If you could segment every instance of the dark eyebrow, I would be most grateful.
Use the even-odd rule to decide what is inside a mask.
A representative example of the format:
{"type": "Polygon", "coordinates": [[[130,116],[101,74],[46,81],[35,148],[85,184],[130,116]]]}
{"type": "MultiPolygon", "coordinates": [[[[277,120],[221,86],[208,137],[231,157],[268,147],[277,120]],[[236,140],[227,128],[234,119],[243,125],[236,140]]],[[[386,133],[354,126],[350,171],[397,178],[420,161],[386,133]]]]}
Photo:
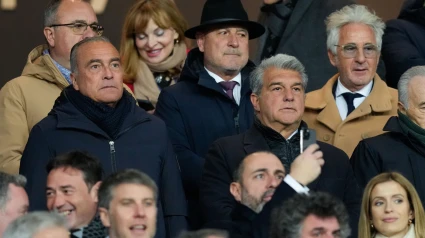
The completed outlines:
{"type": "Polygon", "coordinates": [[[119,57],[115,57],[111,59],[110,58],[110,62],[119,61],[120,63],[120,58],[119,57]]]}
{"type": "Polygon", "coordinates": [[[75,188],[71,185],[63,185],[65,186],[60,186],[61,191],[62,190],[67,189],[73,189],[75,188]]]}
{"type": "Polygon", "coordinates": [[[252,172],[251,174],[257,173],[258,172],[265,172],[268,170],[265,168],[261,168],[259,169],[258,169],[252,172]]]}
{"type": "Polygon", "coordinates": [[[101,60],[99,59],[93,59],[89,60],[89,62],[85,65],[87,66],[91,65],[93,63],[101,63],[101,60]]]}
{"type": "Polygon", "coordinates": [[[285,174],[285,171],[278,169],[279,170],[275,170],[274,174],[282,173],[285,174]]]}

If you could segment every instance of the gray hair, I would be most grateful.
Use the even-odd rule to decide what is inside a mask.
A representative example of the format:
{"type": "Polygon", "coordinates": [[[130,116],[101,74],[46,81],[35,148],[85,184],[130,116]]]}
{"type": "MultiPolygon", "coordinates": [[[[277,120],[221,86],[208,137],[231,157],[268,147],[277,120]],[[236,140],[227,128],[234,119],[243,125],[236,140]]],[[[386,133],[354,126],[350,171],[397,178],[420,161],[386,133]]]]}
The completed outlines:
{"type": "Polygon", "coordinates": [[[114,192],[115,188],[123,184],[134,184],[146,186],[152,190],[154,195],[154,199],[157,200],[158,194],[158,190],[157,186],[153,180],[146,174],[135,169],[127,169],[110,175],[101,183],[98,194],[99,207],[109,209],[110,202],[113,200],[114,192]]]}
{"type": "Polygon", "coordinates": [[[8,174],[3,172],[0,172],[0,211],[3,211],[7,202],[10,198],[9,193],[9,184],[12,184],[18,187],[20,187],[24,188],[26,184],[27,180],[26,179],[23,175],[12,174],[8,174]]]}
{"type": "Polygon", "coordinates": [[[90,37],[86,38],[79,42],[74,45],[71,50],[70,57],[71,72],[74,73],[78,73],[78,64],[77,59],[79,48],[83,45],[87,43],[94,42],[104,42],[111,43],[109,39],[104,36],[98,36],[94,37],[90,37]]]}
{"type": "MultiPolygon", "coordinates": [[[[54,24],[57,24],[56,19],[57,21],[57,12],[59,7],[63,0],[51,0],[47,5],[44,11],[44,27],[48,27],[54,24]]],[[[87,0],[82,0],[80,1],[89,3],[89,1],[87,0]]]]}
{"type": "Polygon", "coordinates": [[[382,43],[382,37],[384,33],[385,23],[375,13],[370,11],[366,6],[353,4],[353,5],[346,6],[341,9],[330,14],[325,21],[327,33],[327,48],[336,56],[336,45],[338,45],[340,34],[340,29],[344,26],[351,23],[357,23],[364,24],[372,28],[375,36],[378,49],[381,51],[382,43]]]}
{"type": "Polygon", "coordinates": [[[215,236],[223,238],[228,238],[229,236],[228,232],[223,230],[213,229],[200,229],[202,230],[192,231],[184,231],[177,237],[180,238],[207,238],[210,236],[215,236]]]}
{"type": "Polygon", "coordinates": [[[305,67],[303,65],[296,57],[284,54],[278,54],[276,55],[265,59],[261,61],[260,65],[259,65],[251,72],[250,77],[250,84],[252,92],[258,96],[260,96],[263,85],[263,79],[265,71],[270,68],[274,68],[286,70],[292,70],[297,72],[301,75],[303,88],[306,89],[308,81],[308,77],[305,71],[305,67]]]}
{"type": "Polygon", "coordinates": [[[47,228],[62,227],[65,229],[68,229],[65,218],[57,213],[51,212],[39,211],[37,212],[32,212],[18,218],[9,225],[3,234],[3,238],[31,238],[37,233],[47,228]]]}
{"type": "Polygon", "coordinates": [[[409,99],[408,90],[409,84],[412,79],[417,76],[420,76],[425,77],[425,66],[416,66],[409,69],[401,75],[400,79],[398,83],[398,98],[400,102],[404,105],[407,110],[408,107],[408,97],[409,99]]]}
{"type": "Polygon", "coordinates": [[[297,194],[288,200],[280,207],[274,208],[271,219],[270,236],[272,238],[279,238],[283,237],[288,238],[297,238],[301,237],[301,233],[304,221],[308,215],[314,215],[320,218],[328,218],[335,217],[340,225],[340,233],[342,238],[346,238],[350,235],[351,231],[349,224],[349,217],[346,209],[343,203],[338,199],[329,194],[322,192],[309,192],[309,194],[297,194]]]}

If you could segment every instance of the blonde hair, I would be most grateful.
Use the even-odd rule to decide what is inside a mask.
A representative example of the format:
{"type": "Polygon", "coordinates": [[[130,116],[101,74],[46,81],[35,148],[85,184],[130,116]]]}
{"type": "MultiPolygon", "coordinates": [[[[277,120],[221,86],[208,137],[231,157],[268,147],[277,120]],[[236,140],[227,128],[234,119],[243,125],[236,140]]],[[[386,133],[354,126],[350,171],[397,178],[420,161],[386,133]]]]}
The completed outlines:
{"type": "Polygon", "coordinates": [[[166,29],[173,28],[178,34],[178,40],[183,43],[184,39],[184,33],[188,26],[187,22],[173,1],[169,0],[139,0],[129,9],[124,22],[120,47],[121,58],[123,62],[123,67],[125,75],[124,82],[129,83],[134,82],[138,68],[139,54],[135,46],[135,42],[134,38],[136,33],[143,32],[146,28],[149,21],[151,19],[161,28],[166,29]]]}
{"type": "Polygon", "coordinates": [[[404,176],[399,173],[395,172],[386,172],[378,175],[371,179],[366,186],[363,195],[359,224],[358,238],[368,238],[372,237],[372,230],[370,222],[371,218],[370,209],[370,199],[372,190],[374,189],[376,185],[386,182],[391,181],[397,182],[401,186],[404,188],[407,194],[409,203],[414,215],[413,223],[415,224],[415,238],[425,238],[425,215],[423,207],[420,199],[414,187],[404,176]]]}

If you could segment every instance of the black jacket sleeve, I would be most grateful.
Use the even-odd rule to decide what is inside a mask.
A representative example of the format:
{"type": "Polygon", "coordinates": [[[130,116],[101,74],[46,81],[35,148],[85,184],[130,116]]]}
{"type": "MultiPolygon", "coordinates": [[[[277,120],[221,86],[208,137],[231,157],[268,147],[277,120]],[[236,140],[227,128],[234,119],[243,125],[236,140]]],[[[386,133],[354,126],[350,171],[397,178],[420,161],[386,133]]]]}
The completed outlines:
{"type": "Polygon", "coordinates": [[[54,156],[51,152],[48,144],[44,134],[41,128],[37,125],[31,130],[28,141],[24,150],[23,155],[21,159],[20,168],[19,172],[27,178],[26,191],[28,195],[30,203],[29,211],[42,210],[47,210],[46,195],[45,191],[46,189],[47,176],[46,165],[50,159],[54,158],[54,156]]]}
{"type": "Polygon", "coordinates": [[[186,200],[182,184],[179,166],[177,161],[171,144],[167,139],[166,147],[165,149],[164,166],[162,172],[160,190],[161,188],[161,199],[164,212],[164,218],[167,231],[167,237],[170,238],[177,237],[180,232],[187,229],[188,226],[187,221],[187,211],[186,200]]]}
{"type": "Polygon", "coordinates": [[[155,115],[159,116],[166,124],[170,138],[180,166],[184,189],[185,187],[186,192],[191,191],[198,191],[201,178],[204,159],[193,152],[191,148],[186,130],[185,123],[182,116],[176,99],[169,93],[165,90],[162,90],[159,97],[158,102],[156,106],[155,115]],[[200,168],[198,169],[192,169],[194,168],[200,168]]]}
{"type": "Polygon", "coordinates": [[[362,140],[355,149],[351,157],[350,162],[354,172],[354,174],[358,183],[362,189],[366,186],[370,179],[379,174],[382,170],[380,163],[379,155],[369,146],[366,141],[362,140]]]}
{"type": "Polygon", "coordinates": [[[215,142],[213,143],[208,152],[206,158],[201,182],[200,193],[200,204],[203,217],[207,227],[209,222],[220,220],[231,220],[231,213],[236,204],[235,200],[230,191],[230,185],[233,181],[231,173],[225,160],[225,156],[219,144],[215,142]]]}

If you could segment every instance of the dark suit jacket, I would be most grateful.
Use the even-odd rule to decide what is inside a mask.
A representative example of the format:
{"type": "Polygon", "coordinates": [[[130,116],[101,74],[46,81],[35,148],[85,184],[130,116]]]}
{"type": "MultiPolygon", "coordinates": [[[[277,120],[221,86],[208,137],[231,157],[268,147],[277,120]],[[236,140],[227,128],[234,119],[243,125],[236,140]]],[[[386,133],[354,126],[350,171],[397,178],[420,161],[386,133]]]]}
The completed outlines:
{"type": "MultiPolygon", "coordinates": [[[[254,152],[270,150],[264,138],[256,128],[253,127],[246,132],[239,135],[222,138],[213,143],[206,157],[200,190],[200,200],[203,216],[207,225],[211,222],[219,220],[231,220],[231,214],[237,202],[234,199],[229,190],[233,172],[245,156],[254,152]]],[[[361,193],[354,176],[347,155],[341,150],[331,145],[317,141],[324,155],[325,164],[322,168],[322,172],[320,176],[308,186],[311,190],[315,190],[327,192],[342,200],[346,206],[350,216],[351,222],[350,222],[354,235],[357,233],[357,226],[359,215],[361,200],[361,193]]]]}

